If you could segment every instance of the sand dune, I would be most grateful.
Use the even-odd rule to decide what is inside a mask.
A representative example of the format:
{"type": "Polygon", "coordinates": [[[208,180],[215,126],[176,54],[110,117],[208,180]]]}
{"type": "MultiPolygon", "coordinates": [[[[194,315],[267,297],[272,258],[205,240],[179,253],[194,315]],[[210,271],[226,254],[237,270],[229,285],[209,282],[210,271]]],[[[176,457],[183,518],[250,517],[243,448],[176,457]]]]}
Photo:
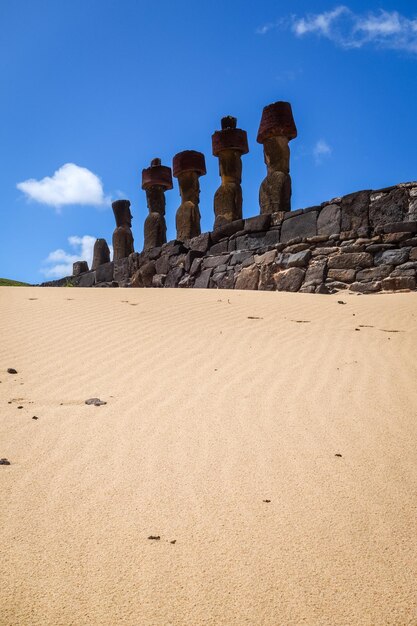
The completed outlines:
{"type": "Polygon", "coordinates": [[[369,296],[182,290],[39,289],[22,287],[0,289],[0,456],[10,460],[11,466],[0,466],[0,624],[9,626],[220,625],[417,625],[417,479],[416,456],[417,422],[417,293],[369,296]],[[85,399],[97,396],[108,403],[102,407],[86,406],[85,399]],[[9,366],[17,369],[16,375],[6,373],[9,366]]]}

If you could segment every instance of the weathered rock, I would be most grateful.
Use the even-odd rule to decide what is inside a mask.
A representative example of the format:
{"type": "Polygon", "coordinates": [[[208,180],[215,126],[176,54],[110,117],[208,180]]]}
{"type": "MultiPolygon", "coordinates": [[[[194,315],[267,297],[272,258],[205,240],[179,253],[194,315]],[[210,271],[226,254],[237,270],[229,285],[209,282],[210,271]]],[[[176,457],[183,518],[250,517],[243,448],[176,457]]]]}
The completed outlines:
{"type": "Polygon", "coordinates": [[[311,254],[310,250],[304,250],[293,254],[289,254],[286,264],[287,268],[294,267],[302,267],[300,268],[306,267],[311,257],[311,254]]]}
{"type": "Polygon", "coordinates": [[[105,282],[109,282],[113,281],[114,271],[114,266],[113,262],[110,262],[99,266],[96,270],[96,283],[105,282]]]}
{"type": "Polygon", "coordinates": [[[411,276],[405,276],[403,277],[390,277],[385,279],[381,281],[382,289],[386,291],[411,290],[416,290],[416,278],[411,276]]]}
{"type": "Polygon", "coordinates": [[[356,270],[352,269],[329,269],[327,276],[330,280],[339,281],[346,283],[350,283],[355,280],[356,270]]]}
{"type": "Polygon", "coordinates": [[[314,260],[310,263],[305,276],[305,286],[313,285],[311,286],[317,286],[323,283],[325,279],[326,274],[327,262],[327,258],[322,260],[314,260]]]}
{"type": "Polygon", "coordinates": [[[330,204],[321,209],[317,219],[317,233],[320,235],[328,235],[340,233],[341,214],[341,210],[339,205],[334,204],[330,204]]]}
{"type": "Polygon", "coordinates": [[[96,275],[94,271],[82,274],[79,278],[78,286],[81,287],[91,287],[95,284],[96,280],[96,275]]]}
{"type": "Polygon", "coordinates": [[[81,274],[89,271],[88,263],[85,261],[78,261],[73,263],[73,276],[78,276],[81,274]]]}
{"type": "Polygon", "coordinates": [[[305,243],[300,243],[292,245],[286,246],[283,248],[283,252],[290,254],[294,254],[305,250],[309,250],[309,244],[305,243]]]}
{"type": "Polygon", "coordinates": [[[118,283],[126,281],[129,279],[129,259],[126,257],[114,261],[114,280],[118,282],[118,283]]]}
{"type": "Polygon", "coordinates": [[[245,219],[244,222],[244,230],[247,232],[259,232],[266,231],[270,228],[271,222],[271,215],[266,213],[265,214],[261,214],[254,217],[245,219]]]}
{"type": "Polygon", "coordinates": [[[274,291],[276,287],[275,283],[274,276],[277,271],[276,265],[272,263],[273,264],[261,264],[259,270],[260,270],[259,275],[258,290],[270,291],[274,291]]]}
{"type": "Polygon", "coordinates": [[[255,264],[248,267],[242,269],[237,276],[235,284],[235,289],[246,290],[258,290],[259,272],[259,268],[255,264]]]}
{"type": "Polygon", "coordinates": [[[359,236],[366,236],[369,225],[369,217],[368,213],[369,209],[370,195],[370,191],[362,191],[362,192],[350,194],[341,198],[341,231],[356,231],[359,236]]]}
{"type": "Polygon", "coordinates": [[[199,252],[205,253],[209,248],[211,244],[211,240],[210,233],[203,233],[193,238],[188,242],[188,246],[190,250],[201,251],[199,252]]]}
{"type": "Polygon", "coordinates": [[[310,212],[303,214],[284,220],[281,229],[280,241],[284,243],[297,238],[304,238],[313,236],[317,234],[317,211],[310,211],[310,212]]]}
{"type": "Polygon", "coordinates": [[[204,269],[211,268],[213,268],[219,265],[225,264],[229,261],[230,255],[231,254],[224,254],[222,255],[209,257],[205,257],[203,261],[203,265],[204,269]]]}
{"type": "Polygon", "coordinates": [[[194,278],[187,274],[186,274],[179,280],[178,284],[178,288],[189,288],[193,287],[194,283],[194,278]]]}
{"type": "Polygon", "coordinates": [[[365,282],[367,283],[356,282],[352,283],[349,288],[352,291],[359,293],[372,293],[377,292],[381,290],[381,281],[374,281],[372,282],[365,282]]]}
{"type": "Polygon", "coordinates": [[[234,283],[234,272],[230,270],[225,273],[222,273],[222,277],[217,280],[217,287],[220,289],[233,289],[234,283]]]}
{"type": "Polygon", "coordinates": [[[116,222],[116,228],[113,234],[113,260],[116,261],[128,257],[134,250],[134,243],[131,226],[132,215],[130,209],[130,200],[118,200],[112,203],[112,206],[116,222]]]}
{"type": "Polygon", "coordinates": [[[394,249],[378,252],[375,256],[375,264],[378,265],[382,264],[399,265],[404,263],[408,261],[409,256],[410,252],[410,248],[403,247],[405,248],[394,249]]]}
{"type": "Polygon", "coordinates": [[[412,249],[411,248],[409,255],[409,260],[412,261],[417,261],[417,247],[416,247],[412,249]]]}
{"type": "Polygon", "coordinates": [[[406,240],[409,238],[410,234],[409,232],[395,232],[393,233],[384,234],[383,237],[383,242],[385,243],[389,243],[396,244],[406,240]]]}
{"type": "Polygon", "coordinates": [[[361,270],[357,272],[356,278],[358,282],[380,281],[385,278],[390,274],[393,269],[394,265],[385,265],[383,264],[376,267],[361,270]]]}
{"type": "Polygon", "coordinates": [[[221,130],[214,133],[212,137],[212,143],[213,155],[219,158],[219,170],[221,178],[221,184],[214,195],[214,210],[215,216],[214,229],[225,224],[242,218],[242,193],[241,184],[242,164],[241,157],[249,151],[246,132],[236,127],[236,118],[229,116],[221,119],[221,130]]]}
{"type": "Polygon", "coordinates": [[[240,219],[229,223],[225,223],[225,224],[216,228],[216,230],[211,233],[211,239],[213,244],[219,242],[220,240],[233,235],[244,229],[244,219],[240,219]]]}
{"type": "Polygon", "coordinates": [[[261,255],[254,255],[254,262],[258,264],[269,264],[275,261],[276,256],[278,251],[274,250],[270,250],[272,251],[268,251],[261,255]]]}
{"type": "Polygon", "coordinates": [[[300,288],[302,284],[305,274],[304,270],[294,267],[289,269],[280,271],[275,274],[274,277],[275,284],[278,291],[282,291],[297,292],[300,288]]]}
{"type": "Polygon", "coordinates": [[[329,269],[350,269],[370,267],[373,266],[373,258],[371,254],[364,252],[359,253],[342,253],[337,255],[331,256],[328,260],[328,265],[329,269]]]}
{"type": "Polygon", "coordinates": [[[157,273],[156,268],[156,261],[149,261],[140,267],[140,268],[135,274],[132,279],[131,284],[132,287],[143,287],[147,288],[152,287],[153,281],[153,276],[157,273]]]}
{"type": "Polygon", "coordinates": [[[203,259],[201,258],[195,258],[192,263],[189,271],[190,275],[194,275],[198,273],[199,272],[202,265],[203,259]]]}
{"type": "Polygon", "coordinates": [[[181,267],[175,267],[170,270],[169,271],[166,277],[164,285],[165,288],[177,288],[178,286],[179,281],[180,281],[184,274],[184,269],[181,267]]]}
{"type": "Polygon", "coordinates": [[[105,239],[101,238],[97,239],[94,245],[93,255],[92,270],[96,270],[100,265],[106,264],[110,262],[110,252],[109,248],[105,239]]]}
{"type": "Polygon", "coordinates": [[[251,251],[247,250],[243,250],[232,253],[229,263],[232,266],[237,265],[242,263],[247,259],[253,256],[251,251]]]}
{"type": "Polygon", "coordinates": [[[166,276],[161,274],[155,274],[152,279],[152,287],[159,288],[165,287],[164,286],[166,276]]]}
{"type": "Polygon", "coordinates": [[[396,187],[387,193],[379,195],[381,196],[371,203],[369,209],[369,218],[371,227],[375,228],[382,225],[394,222],[402,222],[406,220],[408,211],[408,190],[404,188],[396,187]]]}
{"type": "Polygon", "coordinates": [[[322,256],[327,256],[325,257],[331,256],[340,252],[340,247],[332,246],[334,247],[317,247],[316,249],[312,250],[312,255],[313,257],[322,256]]]}
{"type": "Polygon", "coordinates": [[[167,274],[170,268],[169,257],[168,255],[162,255],[157,259],[155,267],[156,269],[156,273],[159,274],[167,274]]]}
{"type": "Polygon", "coordinates": [[[394,222],[385,224],[383,228],[384,233],[417,233],[417,221],[405,221],[403,222],[394,222]]]}
{"type": "Polygon", "coordinates": [[[212,274],[212,268],[207,268],[209,269],[204,269],[200,274],[195,280],[194,284],[194,288],[200,288],[204,289],[208,288],[210,280],[210,278],[212,274]]]}
{"type": "Polygon", "coordinates": [[[202,258],[203,257],[203,253],[197,250],[189,250],[189,251],[186,256],[184,266],[185,271],[189,273],[191,269],[194,260],[198,258],[202,258]]]}
{"type": "Polygon", "coordinates": [[[213,245],[210,249],[210,254],[220,254],[228,251],[228,243],[229,243],[227,239],[213,245]]]}

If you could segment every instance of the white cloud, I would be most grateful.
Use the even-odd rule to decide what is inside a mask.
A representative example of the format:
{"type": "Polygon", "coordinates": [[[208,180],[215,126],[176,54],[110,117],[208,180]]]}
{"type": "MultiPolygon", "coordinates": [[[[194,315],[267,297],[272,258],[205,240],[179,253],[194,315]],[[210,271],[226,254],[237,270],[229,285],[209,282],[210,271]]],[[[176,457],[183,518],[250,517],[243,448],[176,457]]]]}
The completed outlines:
{"type": "Polygon", "coordinates": [[[293,17],[291,28],[296,36],[301,37],[310,34],[325,37],[334,43],[344,48],[361,48],[366,45],[372,45],[382,48],[408,51],[412,53],[417,53],[417,18],[409,18],[402,15],[397,11],[388,11],[382,10],[360,14],[355,13],[346,6],[340,5],[331,11],[315,14],[309,14],[303,17],[293,17]]]}
{"type": "Polygon", "coordinates": [[[313,154],[315,161],[316,165],[320,165],[322,162],[324,157],[329,157],[332,152],[332,147],[323,139],[319,139],[316,143],[313,150],[313,154]]]}
{"type": "Polygon", "coordinates": [[[294,32],[298,35],[301,36],[307,33],[316,33],[328,36],[335,21],[341,16],[350,13],[350,10],[344,6],[339,6],[331,11],[320,14],[312,15],[294,21],[293,28],[294,32]]]}
{"type": "Polygon", "coordinates": [[[103,186],[99,177],[86,168],[77,165],[73,163],[66,163],[61,167],[50,177],[48,176],[40,180],[30,179],[17,184],[17,188],[23,192],[29,199],[44,204],[51,206],[59,211],[63,205],[72,205],[77,204],[99,206],[109,205],[111,198],[104,196],[103,186]]]}
{"type": "Polygon", "coordinates": [[[87,261],[90,268],[92,263],[93,255],[93,250],[96,237],[88,235],[82,236],[72,236],[68,237],[68,241],[74,252],[67,252],[62,249],[57,249],[51,252],[44,261],[44,267],[40,270],[43,275],[50,278],[59,278],[72,275],[72,266],[74,262],[82,260],[87,261]]]}

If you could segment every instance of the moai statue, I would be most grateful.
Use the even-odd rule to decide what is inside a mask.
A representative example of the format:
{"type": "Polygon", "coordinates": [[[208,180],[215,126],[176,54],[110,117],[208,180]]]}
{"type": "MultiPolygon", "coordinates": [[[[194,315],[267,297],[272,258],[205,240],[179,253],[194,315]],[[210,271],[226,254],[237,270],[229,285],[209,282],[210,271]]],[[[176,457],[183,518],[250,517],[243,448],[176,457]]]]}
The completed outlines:
{"type": "Polygon", "coordinates": [[[109,262],[110,262],[110,252],[109,248],[105,239],[101,238],[96,240],[94,246],[92,268],[93,271],[98,267],[109,262]]]}
{"type": "Polygon", "coordinates": [[[204,155],[196,151],[188,150],[176,154],[173,159],[173,174],[178,180],[182,202],[176,213],[176,220],[177,240],[184,241],[201,234],[200,221],[199,200],[200,194],[199,177],[206,174],[206,168],[204,155]]]}
{"type": "Polygon", "coordinates": [[[290,103],[280,101],[264,107],[258,133],[257,142],[263,144],[264,154],[264,160],[267,167],[267,175],[261,184],[259,194],[260,214],[291,210],[291,179],[289,173],[290,158],[289,141],[297,136],[297,131],[293,117],[290,103]]]}
{"type": "Polygon", "coordinates": [[[219,158],[219,171],[221,178],[221,184],[214,195],[214,210],[215,216],[214,229],[225,224],[242,218],[242,194],[241,183],[242,165],[241,156],[249,152],[246,131],[236,128],[237,118],[228,116],[221,119],[221,130],[215,132],[212,136],[212,143],[213,155],[219,158]]]}
{"type": "Polygon", "coordinates": [[[113,248],[114,252],[113,257],[115,261],[129,256],[134,250],[133,245],[134,241],[131,229],[131,225],[132,215],[130,209],[130,200],[117,200],[112,203],[112,206],[116,221],[116,228],[113,233],[113,248]]]}
{"type": "Polygon", "coordinates": [[[151,161],[150,167],[142,170],[142,188],[146,193],[149,214],[145,220],[144,227],[144,250],[148,250],[152,248],[161,246],[166,243],[165,200],[165,191],[173,188],[171,168],[161,165],[161,161],[158,157],[151,161]]]}

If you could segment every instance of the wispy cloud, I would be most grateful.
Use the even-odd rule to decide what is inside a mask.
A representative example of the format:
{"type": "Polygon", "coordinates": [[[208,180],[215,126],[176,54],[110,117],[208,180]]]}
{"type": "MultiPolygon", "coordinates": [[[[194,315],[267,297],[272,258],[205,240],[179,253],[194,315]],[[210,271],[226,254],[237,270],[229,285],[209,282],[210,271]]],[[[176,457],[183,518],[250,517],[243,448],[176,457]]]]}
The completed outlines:
{"type": "Polygon", "coordinates": [[[68,242],[73,252],[68,252],[62,249],[57,249],[51,252],[43,262],[43,266],[40,271],[45,276],[49,278],[61,278],[72,274],[72,266],[75,261],[83,260],[87,261],[90,268],[92,263],[93,255],[93,250],[96,237],[88,235],[82,236],[72,236],[68,237],[68,242]]]}
{"type": "Polygon", "coordinates": [[[61,167],[51,176],[47,176],[40,180],[30,179],[17,184],[17,188],[20,190],[31,200],[54,207],[58,212],[65,205],[73,205],[77,204],[99,206],[107,206],[110,202],[110,198],[104,195],[102,182],[98,176],[86,168],[77,165],[73,163],[66,163],[61,167]]]}
{"type": "Polygon", "coordinates": [[[329,157],[332,153],[332,149],[330,145],[323,139],[319,139],[316,143],[313,149],[313,154],[316,165],[320,165],[325,157],[329,157]]]}
{"type": "Polygon", "coordinates": [[[316,14],[308,14],[302,17],[293,16],[291,24],[291,31],[298,37],[303,37],[310,34],[326,38],[341,47],[348,49],[361,48],[367,45],[372,45],[382,48],[408,51],[412,53],[417,53],[417,18],[409,18],[396,11],[386,11],[382,9],[376,12],[358,13],[353,12],[350,8],[341,4],[330,11],[316,14]]]}

